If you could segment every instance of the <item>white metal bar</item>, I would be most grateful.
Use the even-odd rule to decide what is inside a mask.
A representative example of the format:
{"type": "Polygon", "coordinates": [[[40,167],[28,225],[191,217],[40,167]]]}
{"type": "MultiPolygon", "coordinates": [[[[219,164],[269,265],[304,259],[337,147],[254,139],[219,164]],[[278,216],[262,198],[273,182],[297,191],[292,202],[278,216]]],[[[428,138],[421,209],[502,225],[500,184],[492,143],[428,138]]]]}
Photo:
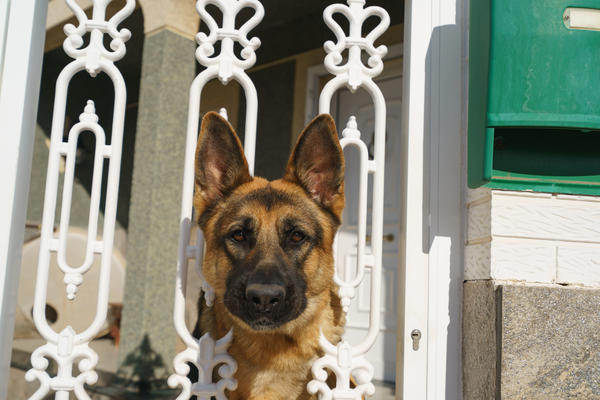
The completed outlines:
{"type": "Polygon", "coordinates": [[[335,35],[338,43],[327,41],[324,46],[327,53],[324,63],[328,71],[336,76],[324,86],[319,99],[319,113],[328,113],[334,93],[346,86],[353,93],[360,87],[364,88],[371,97],[374,105],[375,120],[374,125],[374,155],[372,160],[368,160],[366,144],[360,139],[355,117],[350,117],[341,142],[342,147],[353,145],[359,147],[360,161],[359,200],[357,265],[355,277],[347,276],[342,279],[336,272],[336,282],[340,287],[340,295],[343,307],[346,312],[356,287],[361,284],[364,277],[364,269],[367,265],[372,269],[370,293],[369,329],[366,337],[360,343],[350,344],[344,340],[335,347],[321,334],[320,345],[325,354],[312,365],[313,379],[308,385],[308,392],[319,393],[321,399],[360,399],[365,395],[373,395],[375,389],[372,383],[374,368],[365,358],[365,354],[374,344],[380,330],[381,305],[382,255],[384,192],[386,104],[383,95],[373,80],[383,69],[382,57],[388,52],[385,46],[374,47],[374,42],[389,26],[389,15],[382,7],[365,7],[365,0],[347,0],[348,5],[334,4],[326,8],[323,14],[325,22],[335,35]],[[368,193],[368,173],[373,175],[371,234],[371,255],[366,255],[367,249],[365,245],[367,218],[366,200],[368,193]],[[365,20],[372,16],[377,16],[381,22],[363,38],[362,27],[365,20]],[[349,20],[349,34],[347,35],[333,17],[337,12],[349,20]],[[335,389],[326,384],[327,376],[326,369],[332,370],[337,377],[335,389]],[[363,50],[369,55],[368,65],[363,64],[361,57],[363,50]],[[348,50],[347,64],[342,64],[342,52],[348,50]],[[357,386],[350,388],[350,376],[354,376],[357,386]]]}
{"type": "MultiPolygon", "coordinates": [[[[253,174],[254,166],[258,101],[255,86],[244,70],[253,66],[256,60],[255,50],[260,46],[260,40],[255,37],[248,39],[247,35],[263,18],[264,10],[259,0],[197,0],[196,8],[203,22],[209,28],[209,34],[198,33],[196,39],[199,45],[196,51],[196,57],[199,63],[207,68],[194,79],[190,87],[181,212],[179,248],[177,266],[174,312],[174,321],[175,329],[187,348],[176,356],[174,362],[175,374],[170,376],[168,382],[171,387],[182,386],[182,391],[176,400],[184,400],[195,394],[201,400],[215,397],[219,400],[225,399],[225,389],[232,390],[237,387],[237,381],[232,377],[237,368],[235,360],[226,353],[233,336],[231,331],[224,337],[216,340],[207,333],[201,339],[195,339],[188,330],[185,321],[185,310],[186,288],[189,262],[191,258],[199,275],[207,306],[211,306],[215,294],[202,275],[203,237],[198,227],[195,252],[191,251],[189,243],[191,237],[194,182],[194,158],[199,126],[201,93],[207,82],[216,78],[226,85],[233,78],[243,87],[246,99],[246,116],[244,150],[251,174],[253,174]],[[254,15],[239,28],[234,27],[236,16],[243,8],[251,8],[255,11],[254,15]],[[223,24],[220,28],[215,20],[205,9],[208,4],[216,5],[221,11],[223,16],[223,24]],[[187,363],[194,363],[199,371],[199,382],[191,382],[187,376],[189,369],[187,363]],[[218,370],[221,379],[217,382],[213,382],[213,368],[219,364],[226,364],[218,370]],[[242,45],[241,59],[234,54],[234,40],[242,45]],[[221,41],[221,52],[213,57],[216,41],[221,41]]],[[[221,109],[221,113],[226,119],[226,112],[221,109]]]]}
{"type": "Polygon", "coordinates": [[[125,29],[118,30],[117,25],[134,11],[135,0],[127,0],[125,6],[109,20],[105,22],[107,0],[94,0],[91,21],[74,0],[64,0],[77,16],[78,26],[67,24],[64,29],[67,37],[63,45],[65,52],[75,60],[65,66],[57,78],[53,115],[40,245],[33,315],[36,327],[47,343],[34,351],[31,356],[32,367],[24,377],[29,381],[38,380],[41,387],[29,398],[35,400],[44,398],[50,391],[54,391],[56,400],[67,400],[73,391],[77,399],[90,399],[84,389],[84,384],[94,384],[98,378],[94,369],[98,361],[98,356],[88,345],[100,330],[106,319],[116,212],[126,100],[126,88],[122,75],[114,63],[125,55],[125,43],[130,37],[130,32],[125,29]],[[92,264],[94,253],[100,253],[101,261],[98,285],[98,297],[94,319],[88,328],[78,334],[69,325],[59,333],[54,331],[47,322],[45,313],[50,257],[52,252],[58,252],[57,262],[65,277],[67,299],[74,300],[78,288],[92,264]],[[85,262],[76,268],[66,263],[66,250],[75,163],[75,152],[79,134],[84,131],[90,131],[96,136],[94,164],[85,262]],[[89,100],[77,124],[70,130],[67,142],[63,142],[63,136],[68,86],[73,76],[84,69],[93,77],[102,71],[108,75],[114,87],[113,123],[111,129],[111,144],[106,146],[104,130],[98,123],[93,101],[89,100]],[[63,153],[67,158],[58,238],[54,237],[53,229],[57,197],[60,159],[63,153]],[[96,240],[100,202],[102,169],[104,158],[109,158],[103,233],[101,240],[96,240]],[[48,366],[48,357],[58,362],[58,374],[52,378],[45,370],[48,366]],[[106,32],[111,36],[111,51],[104,49],[103,37],[106,32]],[[90,31],[90,43],[82,48],[84,42],[82,36],[90,31]],[[74,377],[72,363],[78,361],[79,375],[74,377]]]}
{"type": "MultiPolygon", "coordinates": [[[[334,280],[340,287],[340,294],[342,305],[344,312],[348,312],[351,301],[350,299],[354,298],[356,289],[364,279],[366,265],[373,266],[373,264],[366,261],[367,211],[367,190],[359,190],[358,213],[358,238],[356,272],[352,279],[351,267],[347,261],[345,264],[346,272],[343,279],[340,279],[338,270],[334,276],[334,280]]],[[[366,145],[360,138],[360,132],[357,128],[356,118],[351,116],[346,127],[342,133],[343,138],[339,141],[343,150],[349,146],[356,147],[359,152],[359,188],[366,188],[368,183],[368,174],[375,171],[370,171],[369,166],[369,162],[368,149],[366,145]]]]}
{"type": "Polygon", "coordinates": [[[45,32],[45,22],[47,10],[47,1],[23,0],[14,1],[2,0],[0,4],[0,159],[1,166],[0,183],[4,193],[0,198],[0,327],[0,399],[5,399],[7,391],[17,296],[26,213],[26,208],[31,169],[31,165],[45,32]]]}
{"type": "MultiPolygon", "coordinates": [[[[65,173],[63,187],[63,195],[59,234],[58,265],[65,274],[70,274],[71,280],[78,281],[84,273],[88,271],[92,264],[95,251],[99,208],[102,171],[104,157],[105,133],[101,126],[97,124],[98,118],[95,114],[94,103],[89,99],[84,113],[80,116],[81,121],[72,127],[68,135],[65,173]],[[79,136],[83,131],[90,131],[94,133],[96,140],[92,181],[91,198],[85,259],[82,265],[78,267],[73,267],[67,264],[66,256],[67,236],[69,228],[72,193],[74,178],[77,144],[79,136]]],[[[69,299],[74,299],[77,289],[77,285],[74,281],[67,288],[69,299]]]]}

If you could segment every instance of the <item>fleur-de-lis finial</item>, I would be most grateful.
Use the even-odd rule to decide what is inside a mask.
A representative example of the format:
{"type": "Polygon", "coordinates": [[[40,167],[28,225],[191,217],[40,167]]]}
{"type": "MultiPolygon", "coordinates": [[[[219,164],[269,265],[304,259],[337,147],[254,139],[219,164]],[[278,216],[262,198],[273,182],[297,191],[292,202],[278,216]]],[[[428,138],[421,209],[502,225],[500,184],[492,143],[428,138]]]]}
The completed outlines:
{"type": "Polygon", "coordinates": [[[76,59],[85,58],[85,68],[91,76],[96,76],[100,70],[103,60],[112,63],[121,59],[126,53],[125,43],[131,36],[131,32],[125,28],[118,30],[118,25],[135,9],[135,0],[126,0],[126,5],[106,22],[106,9],[111,0],[97,0],[93,2],[92,19],[89,19],[76,0],[64,0],[76,16],[78,23],[77,28],[72,24],[66,24],[63,29],[67,37],[63,43],[63,48],[69,56],[76,59]],[[107,50],[104,46],[103,39],[105,32],[111,37],[110,47],[112,51],[107,50]],[[90,40],[87,47],[81,48],[84,43],[83,36],[90,31],[90,40]]]}
{"type": "Polygon", "coordinates": [[[387,47],[382,45],[375,48],[374,43],[389,26],[390,21],[388,13],[381,7],[372,6],[364,8],[365,0],[347,0],[348,6],[341,4],[333,4],[327,7],[323,14],[326,25],[332,30],[336,37],[337,43],[330,41],[325,42],[324,48],[327,53],[324,63],[328,71],[335,75],[347,74],[347,84],[352,92],[361,86],[364,80],[371,79],[380,74],[383,69],[382,59],[387,53],[387,47]],[[362,33],[362,25],[370,16],[376,16],[380,18],[379,24],[363,38],[362,33]],[[349,22],[349,31],[348,36],[332,16],[336,13],[342,14],[349,22]],[[366,67],[361,61],[361,51],[365,51],[369,56],[366,67]],[[341,65],[343,60],[342,52],[348,48],[348,59],[346,64],[341,65]]]}
{"type": "Polygon", "coordinates": [[[237,369],[237,362],[226,352],[233,339],[233,333],[231,329],[224,337],[216,341],[207,333],[197,340],[196,348],[189,348],[178,354],[174,360],[175,373],[168,378],[168,385],[173,388],[181,386],[182,390],[176,400],[186,400],[195,395],[202,399],[216,398],[221,399],[226,399],[225,392],[237,389],[237,381],[234,376],[237,369]],[[199,372],[199,382],[192,383],[187,376],[190,370],[189,364],[195,365],[199,372]],[[212,381],[215,368],[221,379],[214,383],[212,381]]]}
{"type": "Polygon", "coordinates": [[[197,61],[206,67],[213,65],[219,65],[219,78],[225,85],[233,75],[233,69],[238,68],[244,70],[253,66],[256,61],[255,50],[262,44],[257,37],[247,38],[248,32],[259,24],[264,15],[264,9],[259,0],[197,0],[196,7],[202,21],[208,26],[209,34],[201,32],[196,35],[196,40],[199,45],[196,54],[197,61]],[[235,27],[236,16],[244,8],[254,8],[254,15],[239,28],[235,27]],[[207,4],[215,5],[219,8],[223,16],[223,22],[221,28],[206,9],[207,4]],[[240,59],[234,52],[234,42],[238,42],[242,47],[240,59]],[[217,41],[221,41],[221,52],[213,57],[215,50],[214,46],[217,41]]]}

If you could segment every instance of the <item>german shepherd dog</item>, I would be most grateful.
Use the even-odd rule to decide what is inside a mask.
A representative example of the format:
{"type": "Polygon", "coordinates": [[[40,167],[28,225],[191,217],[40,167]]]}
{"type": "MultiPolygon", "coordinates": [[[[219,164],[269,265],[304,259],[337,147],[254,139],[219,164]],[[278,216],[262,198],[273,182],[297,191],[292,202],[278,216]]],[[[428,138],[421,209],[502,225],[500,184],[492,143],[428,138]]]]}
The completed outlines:
{"type": "Polygon", "coordinates": [[[321,331],[331,343],[338,343],[343,332],[344,318],[336,285],[333,280],[334,268],[332,245],[344,205],[344,159],[333,119],[325,114],[316,117],[302,132],[289,159],[283,178],[273,181],[251,176],[239,140],[230,124],[217,113],[209,112],[203,118],[196,150],[194,205],[198,223],[204,234],[206,245],[203,267],[204,277],[216,293],[213,307],[199,307],[199,329],[201,333],[210,332],[213,338],[221,338],[233,327],[233,340],[228,350],[237,362],[237,389],[228,394],[230,400],[278,400],[311,399],[305,387],[311,378],[310,365],[321,353],[318,342],[321,331]]]}

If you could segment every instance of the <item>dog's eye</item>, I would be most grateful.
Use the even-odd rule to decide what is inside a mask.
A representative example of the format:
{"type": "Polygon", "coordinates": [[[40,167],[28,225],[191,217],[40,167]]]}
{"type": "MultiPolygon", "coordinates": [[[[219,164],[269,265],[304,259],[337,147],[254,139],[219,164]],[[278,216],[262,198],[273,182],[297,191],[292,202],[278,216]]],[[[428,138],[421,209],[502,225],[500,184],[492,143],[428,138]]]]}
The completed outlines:
{"type": "Polygon", "coordinates": [[[302,242],[306,237],[306,236],[303,232],[299,231],[293,231],[290,236],[291,243],[292,242],[297,244],[302,242]]]}
{"type": "Polygon", "coordinates": [[[245,241],[246,237],[246,235],[244,231],[242,230],[237,230],[233,232],[231,236],[232,239],[237,242],[241,242],[245,241]]]}

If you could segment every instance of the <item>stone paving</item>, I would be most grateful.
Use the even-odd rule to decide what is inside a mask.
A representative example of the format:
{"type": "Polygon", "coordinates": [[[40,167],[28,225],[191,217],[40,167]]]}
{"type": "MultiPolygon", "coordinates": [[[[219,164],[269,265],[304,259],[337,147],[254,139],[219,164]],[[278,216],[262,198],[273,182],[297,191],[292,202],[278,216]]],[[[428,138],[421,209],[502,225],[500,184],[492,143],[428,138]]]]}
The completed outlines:
{"type": "MultiPolygon", "coordinates": [[[[29,361],[29,356],[32,351],[43,343],[43,340],[38,336],[25,339],[16,339],[13,343],[13,354],[12,365],[8,390],[8,400],[26,400],[34,393],[38,386],[37,380],[31,383],[25,380],[25,369],[30,368],[29,361]]],[[[118,365],[118,351],[110,338],[92,340],[91,347],[101,355],[97,369],[101,371],[112,372],[116,372],[118,365]]],[[[394,385],[388,383],[376,382],[376,394],[369,399],[375,400],[394,400],[394,385]]],[[[119,396],[110,396],[88,391],[92,400],[110,400],[121,399],[125,400],[125,397],[119,396]]],[[[51,395],[43,400],[53,400],[55,396],[51,395]]],[[[100,386],[103,380],[101,376],[99,384],[100,386]]],[[[109,390],[103,390],[103,392],[109,392],[109,390]]]]}

